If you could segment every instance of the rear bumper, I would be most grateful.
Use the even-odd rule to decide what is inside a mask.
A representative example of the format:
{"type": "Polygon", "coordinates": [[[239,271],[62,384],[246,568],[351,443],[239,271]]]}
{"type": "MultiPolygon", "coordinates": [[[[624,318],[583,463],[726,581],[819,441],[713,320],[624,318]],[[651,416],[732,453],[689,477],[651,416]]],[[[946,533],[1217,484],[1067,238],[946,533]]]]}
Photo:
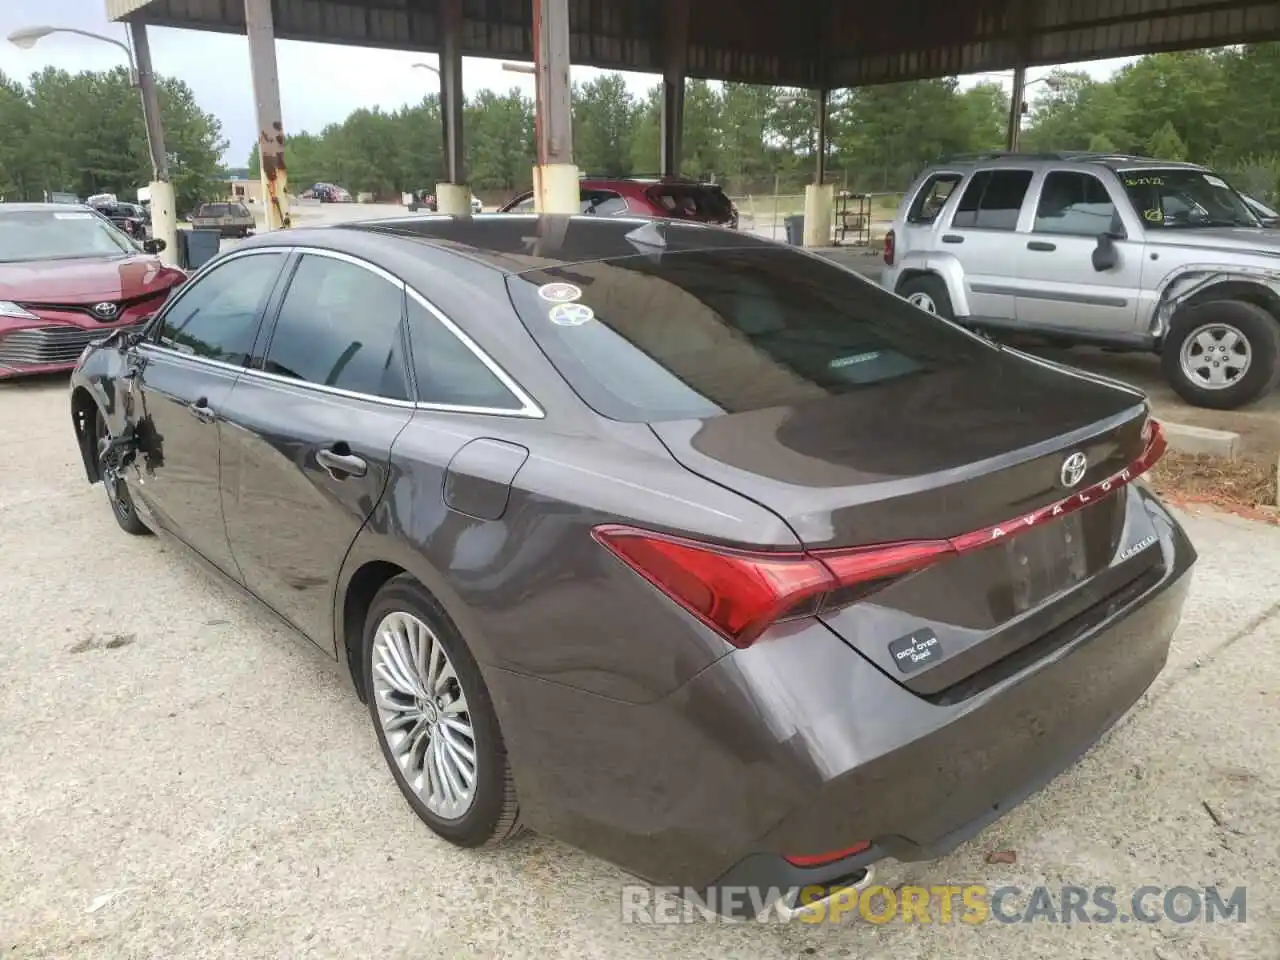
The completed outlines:
{"type": "Polygon", "coordinates": [[[1196,552],[1171,516],[1148,493],[1132,488],[1133,508],[1147,510],[1159,534],[1163,570],[1156,582],[1118,609],[1100,611],[1052,653],[966,700],[950,705],[931,704],[897,684],[819,623],[792,624],[748,649],[726,655],[664,700],[648,705],[625,704],[500,670],[488,670],[527,823],[657,883],[701,888],[719,884],[780,888],[832,882],[884,857],[911,860],[936,858],[972,836],[1070,766],[1131,708],[1163,668],[1180,614],[1196,552]],[[858,855],[819,867],[795,868],[782,855],[816,855],[864,842],[872,846],[858,855]]]}

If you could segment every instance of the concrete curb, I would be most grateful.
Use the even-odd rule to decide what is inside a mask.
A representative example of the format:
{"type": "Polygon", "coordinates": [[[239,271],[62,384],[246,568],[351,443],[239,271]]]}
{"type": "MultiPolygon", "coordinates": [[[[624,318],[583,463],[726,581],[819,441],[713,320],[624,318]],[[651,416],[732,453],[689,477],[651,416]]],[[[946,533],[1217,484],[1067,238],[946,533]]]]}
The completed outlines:
{"type": "Polygon", "coordinates": [[[1241,451],[1241,439],[1239,433],[1176,423],[1160,420],[1170,450],[1177,452],[1196,455],[1208,455],[1229,458],[1237,457],[1241,451]]]}

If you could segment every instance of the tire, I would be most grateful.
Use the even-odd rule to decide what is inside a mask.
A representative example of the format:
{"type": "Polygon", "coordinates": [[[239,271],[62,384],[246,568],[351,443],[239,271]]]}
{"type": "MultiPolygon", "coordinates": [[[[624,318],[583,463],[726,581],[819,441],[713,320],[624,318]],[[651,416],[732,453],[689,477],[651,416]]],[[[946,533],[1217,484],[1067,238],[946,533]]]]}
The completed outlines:
{"type": "Polygon", "coordinates": [[[1225,410],[1234,409],[1256,401],[1274,388],[1280,376],[1280,321],[1261,307],[1240,300],[1217,300],[1182,308],[1174,316],[1161,348],[1161,364],[1164,375],[1181,398],[1193,406],[1225,410]]]}
{"type": "MultiPolygon", "coordinates": [[[[129,490],[122,480],[117,482],[103,475],[100,459],[98,468],[113,516],[123,531],[134,536],[144,536],[151,535],[152,531],[142,522],[138,515],[129,490]]],[[[94,445],[95,457],[99,457],[103,445],[111,438],[104,414],[99,409],[95,416],[94,445]]]]}
{"type": "Polygon", "coordinates": [[[949,320],[954,320],[954,312],[945,283],[940,277],[932,274],[911,277],[900,285],[898,292],[900,296],[929,313],[933,313],[949,320]]]}
{"type": "MultiPolygon", "coordinates": [[[[479,668],[453,622],[429,591],[407,574],[390,579],[373,599],[365,624],[362,657],[366,698],[379,746],[397,784],[410,807],[437,835],[462,848],[503,842],[520,832],[516,793],[497,716],[479,668]],[[443,780],[435,772],[430,780],[424,770],[418,776],[419,754],[431,761],[437,740],[446,765],[451,765],[449,742],[467,744],[468,737],[454,726],[447,727],[449,706],[456,705],[459,690],[466,708],[451,718],[470,727],[470,743],[474,757],[472,788],[468,801],[443,810],[439,804],[449,795],[435,786],[443,780]],[[444,710],[419,706],[421,700],[406,693],[410,686],[423,687],[421,671],[416,670],[417,649],[414,638],[420,643],[436,643],[452,669],[453,679],[445,681],[444,710]],[[404,737],[393,746],[386,725],[390,717],[401,718],[395,733],[404,737]],[[430,710],[426,722],[436,719],[425,734],[418,731],[424,715],[420,710],[430,710]],[[388,634],[399,637],[397,661],[388,645],[388,634]],[[419,739],[419,749],[410,749],[402,764],[405,742],[419,739]],[[384,709],[388,703],[400,708],[394,711],[384,709]]],[[[456,782],[466,786],[459,773],[456,782]]]]}

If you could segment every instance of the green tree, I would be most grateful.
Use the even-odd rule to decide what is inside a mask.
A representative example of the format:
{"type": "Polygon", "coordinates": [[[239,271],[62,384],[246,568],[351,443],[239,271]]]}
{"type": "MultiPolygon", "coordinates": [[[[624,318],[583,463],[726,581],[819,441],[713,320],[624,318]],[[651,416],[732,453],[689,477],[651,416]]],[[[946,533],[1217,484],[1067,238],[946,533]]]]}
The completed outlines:
{"type": "Polygon", "coordinates": [[[573,125],[573,150],[576,164],[582,170],[610,176],[627,176],[633,169],[632,143],[640,109],[628,91],[621,74],[610,73],[584,84],[575,86],[572,99],[573,125]]]}
{"type": "Polygon", "coordinates": [[[1187,149],[1186,145],[1170,121],[1166,121],[1148,140],[1147,149],[1150,155],[1157,158],[1175,161],[1184,161],[1187,157],[1187,149]]]}
{"type": "Polygon", "coordinates": [[[0,198],[11,200],[36,199],[30,192],[39,175],[36,166],[37,157],[29,147],[32,124],[32,109],[23,86],[0,73],[0,132],[0,194],[0,198]]]}

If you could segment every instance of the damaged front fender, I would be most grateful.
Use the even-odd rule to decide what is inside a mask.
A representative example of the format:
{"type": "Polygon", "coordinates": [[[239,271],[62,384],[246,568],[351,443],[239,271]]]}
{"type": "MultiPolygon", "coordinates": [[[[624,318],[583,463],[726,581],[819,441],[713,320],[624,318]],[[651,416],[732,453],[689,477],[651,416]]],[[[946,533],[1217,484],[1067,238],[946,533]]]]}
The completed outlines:
{"type": "MultiPolygon", "coordinates": [[[[114,335],[87,348],[71,377],[71,409],[74,433],[88,483],[95,483],[103,479],[103,451],[99,450],[98,417],[102,417],[110,438],[133,437],[134,431],[127,390],[139,372],[127,338],[114,335]]],[[[111,452],[111,462],[118,465],[125,440],[111,452]]]]}
{"type": "Polygon", "coordinates": [[[1159,297],[1153,312],[1148,333],[1158,342],[1163,339],[1174,316],[1181,307],[1194,301],[1199,303],[1208,298],[1253,300],[1260,299],[1280,306],[1280,269],[1242,265],[1225,266],[1220,263],[1188,264],[1179,267],[1161,280],[1159,297]]]}

